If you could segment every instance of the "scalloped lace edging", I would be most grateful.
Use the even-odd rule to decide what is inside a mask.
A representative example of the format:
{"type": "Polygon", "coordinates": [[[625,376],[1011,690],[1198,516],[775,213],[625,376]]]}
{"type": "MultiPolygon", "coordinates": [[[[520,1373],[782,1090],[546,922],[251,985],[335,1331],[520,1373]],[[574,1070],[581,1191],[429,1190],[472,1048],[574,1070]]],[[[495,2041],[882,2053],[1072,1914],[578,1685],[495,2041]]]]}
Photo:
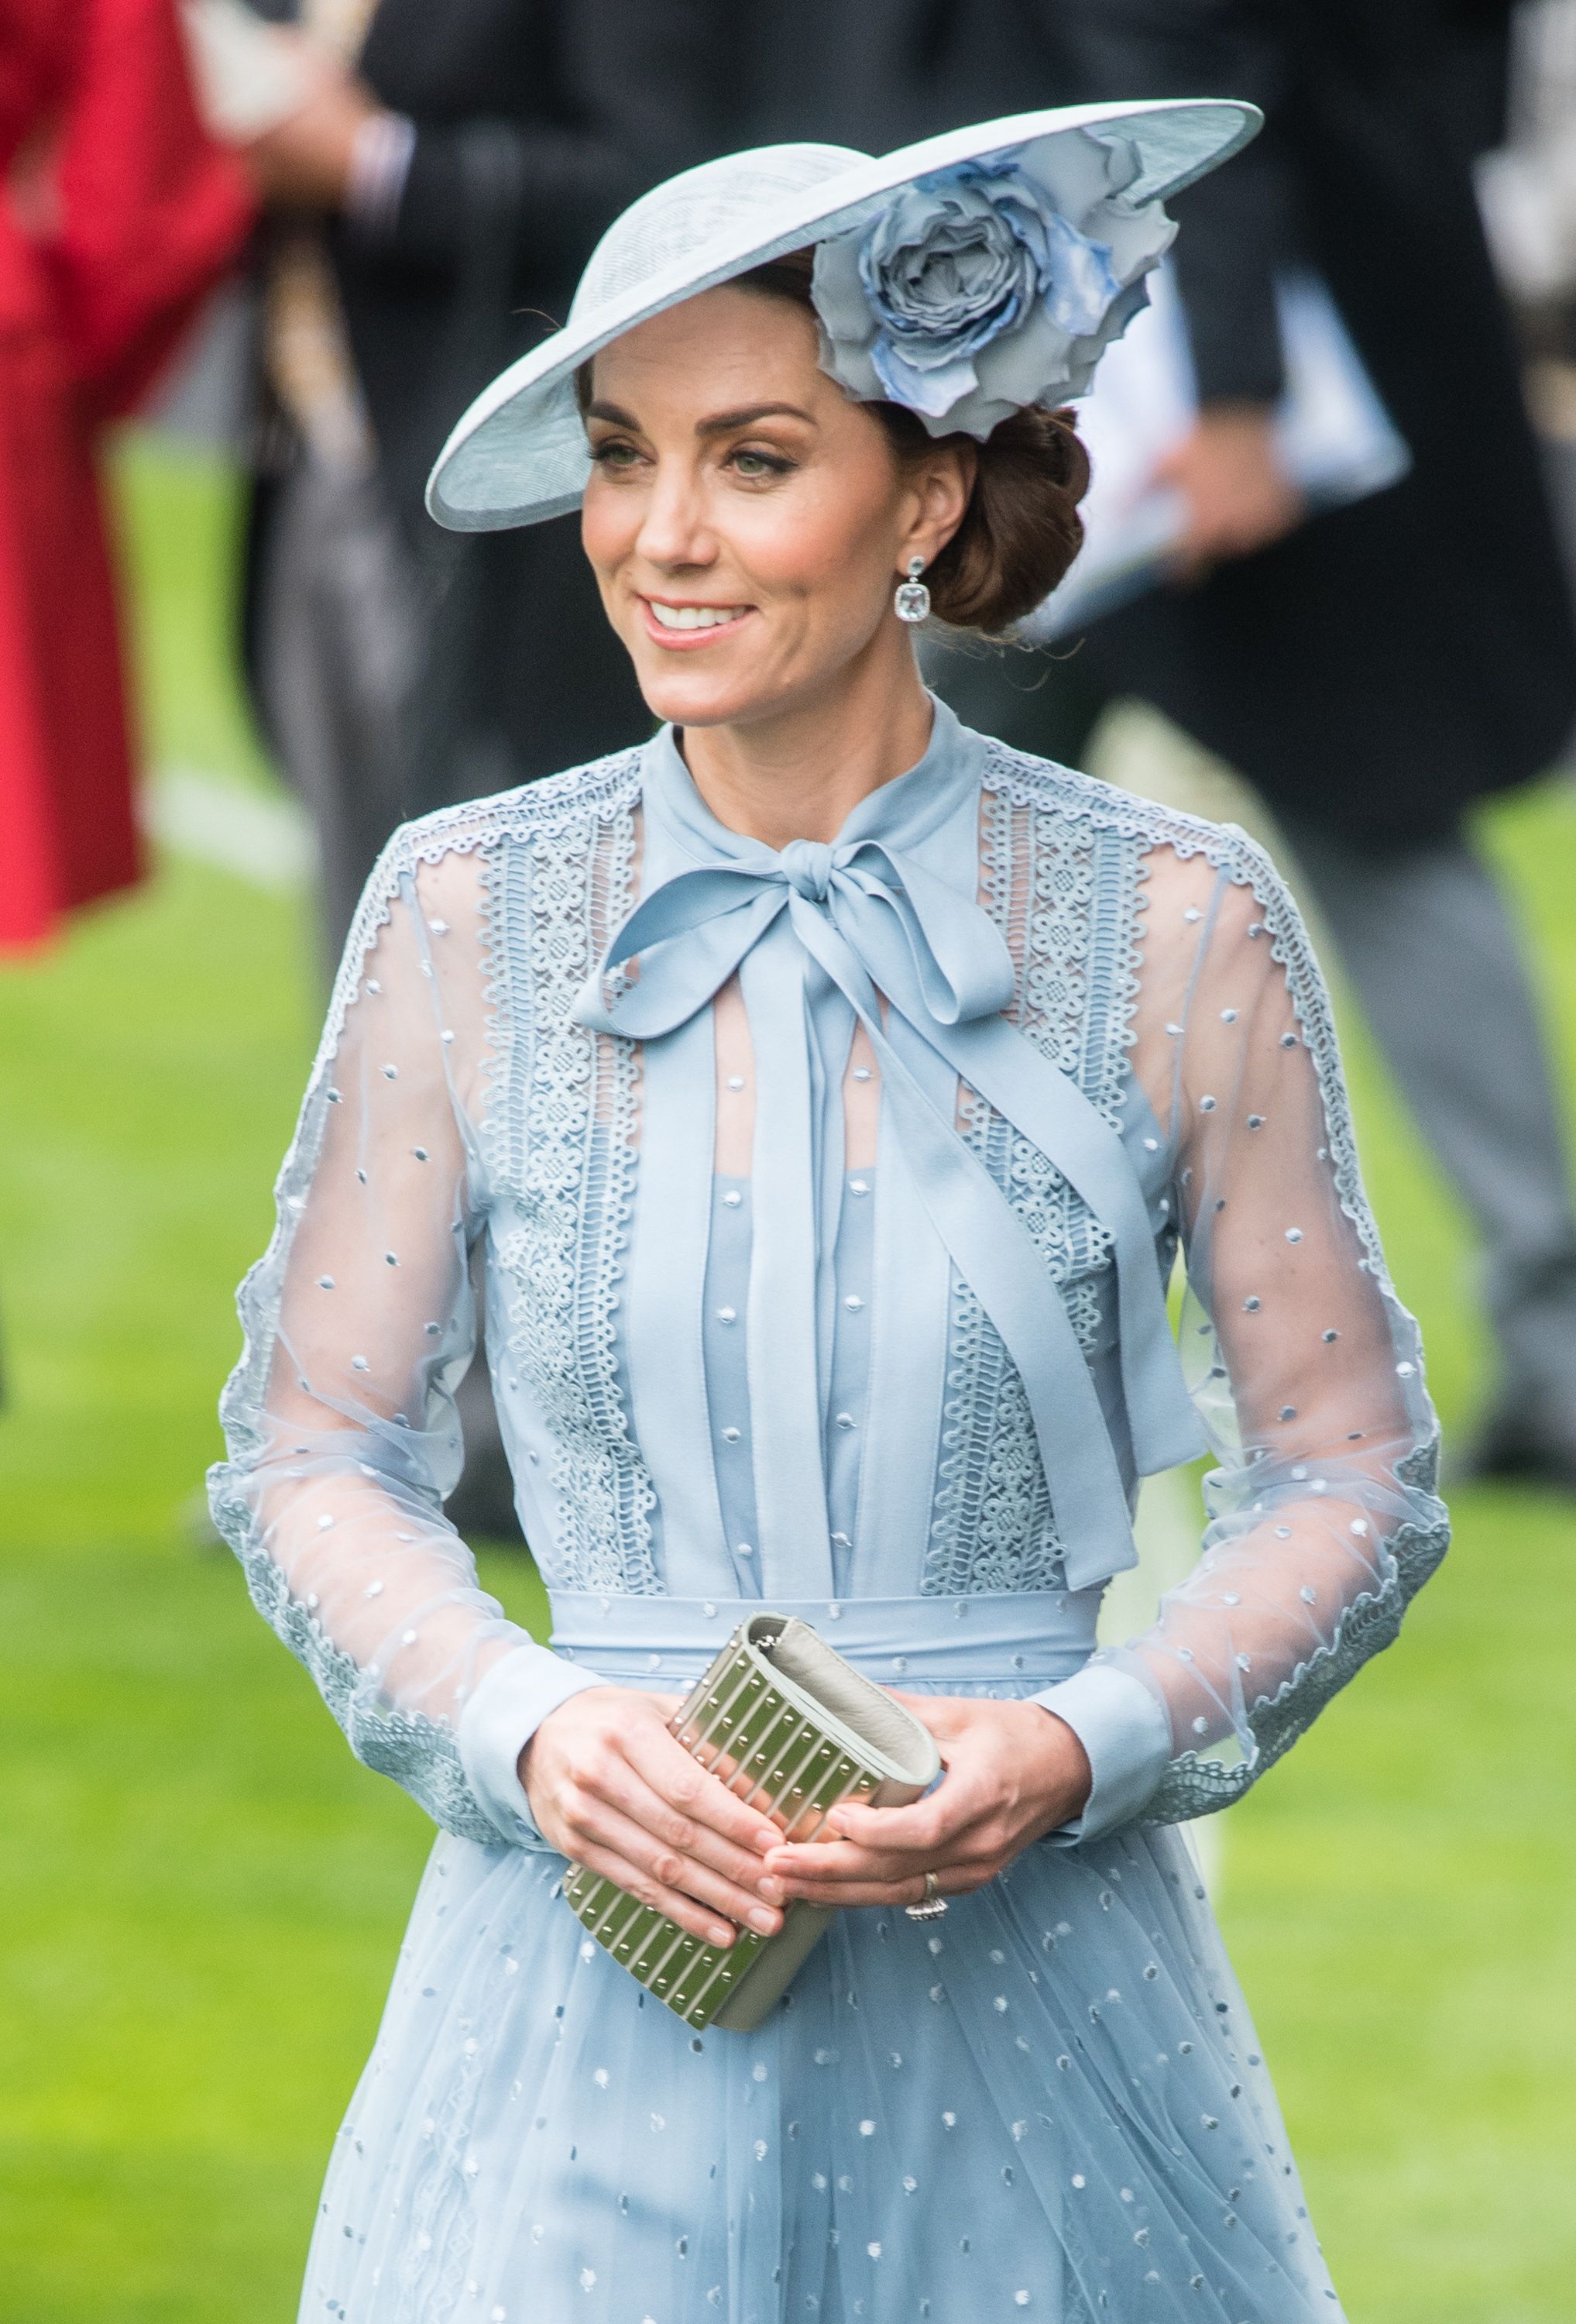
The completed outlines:
{"type": "Polygon", "coordinates": [[[1298,1665],[1272,1697],[1264,1698],[1250,1710],[1246,1720],[1253,1742],[1251,1757],[1230,1767],[1190,1750],[1173,1758],[1138,1821],[1147,1826],[1189,1821],[1231,1805],[1291,1747],[1366,1662],[1396,1641],[1407,1604],[1440,1564],[1449,1544],[1448,1523],[1438,1526],[1407,1525],[1398,1528],[1390,1545],[1394,1565],[1378,1591],[1360,1593],[1347,1609],[1332,1638],[1298,1665]]]}
{"type": "Polygon", "coordinates": [[[397,1781],[444,1830],[493,1849],[505,1844],[468,1784],[454,1730],[447,1724],[392,1709],[370,1693],[367,1678],[349,1654],[334,1645],[307,1606],[290,1595],[283,1573],[257,1542],[252,1515],[229,1465],[218,1464],[209,1473],[213,1517],[241,1564],[251,1600],[276,1635],[309,1672],[356,1757],[370,1769],[397,1781]]]}

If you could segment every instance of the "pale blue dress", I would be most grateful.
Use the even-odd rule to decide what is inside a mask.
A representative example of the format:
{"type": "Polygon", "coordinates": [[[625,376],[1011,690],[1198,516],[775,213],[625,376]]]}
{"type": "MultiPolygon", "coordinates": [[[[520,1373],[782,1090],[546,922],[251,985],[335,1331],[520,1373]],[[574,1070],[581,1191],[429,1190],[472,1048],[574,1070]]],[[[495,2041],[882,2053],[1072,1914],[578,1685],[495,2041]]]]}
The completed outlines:
{"type": "Polygon", "coordinates": [[[280,1192],[278,1232],[242,1293],[248,1346],[224,1400],[231,1460],[214,1473],[214,1505],[263,1613],[311,1670],[359,1757],[404,1784],[440,1825],[376,2045],[328,2170],[300,2313],[360,2324],[986,2323],[1334,2324],[1339,2314],[1249,2019],[1176,1822],[1234,1800],[1396,1628],[1446,1541],[1415,1326],[1391,1294],[1359,1185],[1326,1000],[1294,907],[1250,842],[982,741],[940,707],[925,760],[860,805],[835,844],[770,851],[719,825],[691,784],[676,738],[401,830],[367,890],[280,1192]],[[1038,1697],[1077,1729],[1095,1772],[1086,1811],[929,1928],[885,1909],[843,1914],[760,2033],[693,2034],[582,1934],[516,1776],[517,1756],[542,1717],[585,1684],[681,1687],[758,1602],[803,1612],[878,1680],[921,1692],[1038,1697]],[[493,1383],[525,1526],[553,1598],[551,1650],[504,1619],[441,1513],[461,1459],[451,1397],[474,1341],[466,1251],[482,1240],[493,1383]],[[1204,1448],[1215,1456],[1202,1562],[1147,1636],[1091,1660],[1102,1583],[1130,1562],[1135,1480],[1204,1448]],[[1191,1283],[1176,1354],[1163,1290],[1180,1242],[1191,1283]]]}

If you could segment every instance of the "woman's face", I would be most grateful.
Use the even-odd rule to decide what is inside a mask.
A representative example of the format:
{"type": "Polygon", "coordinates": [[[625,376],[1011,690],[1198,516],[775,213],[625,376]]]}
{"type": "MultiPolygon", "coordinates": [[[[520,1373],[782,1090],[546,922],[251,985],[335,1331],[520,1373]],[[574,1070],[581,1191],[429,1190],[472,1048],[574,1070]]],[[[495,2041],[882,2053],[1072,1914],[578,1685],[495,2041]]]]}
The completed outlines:
{"type": "Polygon", "coordinates": [[[628,648],[652,713],[684,727],[749,723],[813,704],[862,656],[910,650],[892,609],[893,587],[914,553],[929,564],[962,521],[970,480],[956,447],[943,447],[919,464],[899,463],[883,427],[820,372],[813,318],[789,300],[728,286],[704,293],[634,329],[595,356],[586,423],[594,466],[583,508],[583,538],[612,623],[628,648]]]}

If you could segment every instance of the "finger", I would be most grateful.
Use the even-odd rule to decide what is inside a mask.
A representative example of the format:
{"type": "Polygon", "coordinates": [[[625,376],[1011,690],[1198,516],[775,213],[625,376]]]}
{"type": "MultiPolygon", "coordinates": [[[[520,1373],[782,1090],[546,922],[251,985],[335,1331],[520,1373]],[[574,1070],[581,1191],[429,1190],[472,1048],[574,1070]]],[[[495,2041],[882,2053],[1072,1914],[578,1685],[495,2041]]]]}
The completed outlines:
{"type": "Polygon", "coordinates": [[[768,1815],[731,1792],[722,1775],[699,1763],[665,1728],[657,1731],[650,1749],[641,1749],[639,1769],[650,1784],[682,1813],[705,1823],[725,1839],[760,1855],[779,1841],[779,1832],[768,1815]]]}
{"type": "MultiPolygon", "coordinates": [[[[796,1898],[814,1904],[838,1909],[863,1906],[903,1907],[924,1901],[930,1893],[924,1876],[908,1874],[900,1878],[831,1884],[806,1884],[795,1891],[796,1898]]],[[[993,1875],[988,1870],[949,1866],[937,1874],[937,1894],[949,1896],[971,1893],[993,1875]]]]}
{"type": "MultiPolygon", "coordinates": [[[[789,1813],[782,1808],[770,1805],[757,1767],[741,1762],[715,1745],[706,1745],[696,1761],[718,1779],[727,1793],[771,1825],[773,1840],[790,1828],[789,1813]]],[[[824,1818],[824,1810],[807,1807],[797,1812],[797,1818],[809,1831],[824,1818]]]]}
{"type": "Polygon", "coordinates": [[[837,1812],[836,1821],[849,1838],[867,1848],[902,1854],[927,1853],[943,1858],[955,1852],[955,1841],[979,1820],[985,1804],[981,1785],[966,1767],[955,1765],[944,1782],[923,1800],[904,1807],[873,1809],[846,1804],[837,1812]]]}
{"type": "Polygon", "coordinates": [[[911,1868],[902,1859],[895,1860],[848,1840],[830,1840],[783,1846],[766,1860],[770,1875],[788,1893],[808,1880],[823,1886],[849,1882],[890,1879],[911,1868]]]}
{"type": "Polygon", "coordinates": [[[701,1941],[724,1947],[731,1946],[738,1933],[734,1925],[678,1890],[666,1888],[645,1869],[610,1849],[592,1844],[575,1858],[593,1873],[609,1880],[642,1904],[653,1906],[701,1941]]]}
{"type": "Polygon", "coordinates": [[[869,1849],[852,1842],[815,1844],[780,1852],[770,1860],[784,1895],[792,1897],[814,1891],[843,1894],[851,1888],[906,1883],[911,1886],[926,1870],[969,1860],[980,1851],[956,1846],[945,1856],[869,1849]]]}
{"type": "Polygon", "coordinates": [[[754,1888],[739,1885],[695,1857],[667,1847],[647,1830],[613,1809],[601,1809],[586,1836],[591,1843],[638,1868],[651,1883],[668,1892],[677,1892],[727,1917],[731,1923],[747,1925],[764,1935],[775,1934],[781,1925],[781,1912],[767,1904],[754,1888]]]}
{"type": "MultiPolygon", "coordinates": [[[[695,1857],[742,1891],[749,1890],[751,1904],[760,1902],[758,1883],[769,1873],[762,1852],[723,1834],[705,1822],[697,1808],[680,1807],[648,1781],[641,1768],[628,1759],[613,1757],[598,1773],[594,1784],[581,1786],[587,1800],[602,1802],[647,1834],[653,1844],[680,1857],[695,1857]]],[[[704,1806],[708,1795],[703,1792],[698,1806],[704,1806]]]]}
{"type": "Polygon", "coordinates": [[[885,1904],[896,1900],[909,1904],[924,1891],[926,1871],[935,1871],[964,1884],[989,1879],[1000,1865],[982,1853],[954,1859],[944,1868],[932,1864],[887,1864],[869,1857],[835,1867],[806,1867],[782,1876],[781,1893],[787,1904],[804,1900],[813,1904],[869,1904],[872,1897],[885,1904]]]}

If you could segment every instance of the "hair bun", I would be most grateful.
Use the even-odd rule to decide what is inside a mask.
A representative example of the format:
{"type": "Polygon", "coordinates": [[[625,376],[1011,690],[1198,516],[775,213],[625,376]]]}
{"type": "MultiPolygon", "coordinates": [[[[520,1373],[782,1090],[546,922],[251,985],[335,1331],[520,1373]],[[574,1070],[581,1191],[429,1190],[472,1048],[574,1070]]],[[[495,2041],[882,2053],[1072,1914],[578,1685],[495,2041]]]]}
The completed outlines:
{"type": "Polygon", "coordinates": [[[1030,406],[1000,421],[977,450],[976,476],[966,511],[957,531],[925,575],[935,617],[951,626],[997,634],[1029,614],[1064,577],[1083,543],[1083,530],[1077,507],[1091,481],[1088,454],[1076,432],[1074,410],[1030,406]]]}

